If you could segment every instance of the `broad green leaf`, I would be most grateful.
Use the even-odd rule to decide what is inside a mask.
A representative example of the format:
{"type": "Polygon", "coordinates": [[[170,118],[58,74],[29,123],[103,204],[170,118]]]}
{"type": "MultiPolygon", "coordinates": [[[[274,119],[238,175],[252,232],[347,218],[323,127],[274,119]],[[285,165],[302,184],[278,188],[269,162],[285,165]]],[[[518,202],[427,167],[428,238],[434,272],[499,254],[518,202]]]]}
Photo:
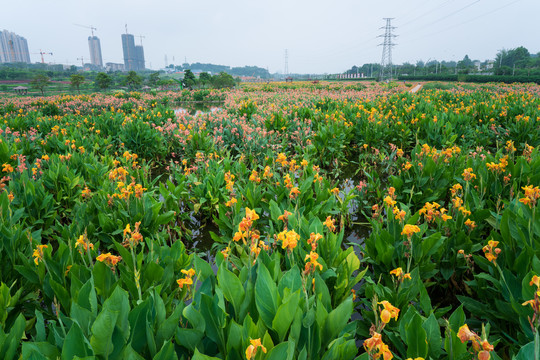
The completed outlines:
{"type": "Polygon", "coordinates": [[[153,357],[153,360],[172,360],[176,359],[177,360],[178,358],[175,351],[173,343],[171,341],[167,341],[162,347],[158,353],[153,357]]]}
{"type": "Polygon", "coordinates": [[[423,322],[422,326],[426,332],[427,339],[429,347],[429,353],[432,358],[439,358],[442,351],[442,339],[440,329],[440,327],[434,314],[432,314],[423,322]]]}
{"type": "Polygon", "coordinates": [[[323,348],[331,341],[337,337],[347,324],[352,314],[353,308],[353,304],[352,299],[353,298],[349,297],[336,308],[330,312],[326,318],[322,332],[321,336],[323,348]]]}
{"type": "Polygon", "coordinates": [[[272,323],[272,327],[278,334],[280,341],[284,340],[287,332],[294,318],[296,312],[299,307],[300,295],[300,290],[298,290],[288,298],[286,302],[282,303],[279,307],[272,323]]]}
{"type": "Polygon", "coordinates": [[[236,275],[227,269],[222,265],[218,271],[217,278],[219,286],[223,292],[224,297],[230,302],[231,302],[234,308],[236,316],[239,317],[240,307],[245,296],[245,292],[241,282],[236,275]]]}
{"type": "Polygon", "coordinates": [[[107,309],[103,309],[97,317],[92,327],[92,335],[90,342],[95,355],[101,355],[107,358],[113,351],[113,345],[112,336],[116,322],[118,318],[118,312],[107,309]]]}
{"type": "Polygon", "coordinates": [[[412,321],[406,326],[407,336],[407,356],[414,358],[419,357],[426,358],[428,351],[428,345],[427,336],[426,332],[422,326],[422,319],[417,312],[412,319],[412,321]]]}
{"type": "Polygon", "coordinates": [[[289,270],[283,275],[278,284],[278,289],[280,294],[283,298],[283,290],[286,288],[290,289],[292,293],[293,292],[302,288],[302,279],[300,275],[300,271],[296,265],[289,270]]]}
{"type": "MultiPolygon", "coordinates": [[[[293,359],[294,353],[294,352],[291,355],[290,348],[291,342],[287,341],[281,343],[277,345],[271,350],[266,354],[265,360],[289,360],[293,359]]],[[[294,342],[292,342],[293,350],[294,350],[294,342]]],[[[257,351],[261,351],[260,349],[257,351]]]]}
{"type": "Polygon", "coordinates": [[[164,322],[160,324],[156,336],[158,343],[162,343],[171,339],[174,335],[179,323],[180,319],[182,315],[182,310],[183,310],[182,306],[177,306],[169,317],[164,322]]]}
{"type": "Polygon", "coordinates": [[[210,265],[205,261],[201,259],[197,256],[195,255],[193,258],[193,264],[196,271],[197,277],[198,275],[198,280],[202,282],[207,278],[211,276],[214,276],[214,273],[210,265]]]}
{"type": "Polygon", "coordinates": [[[63,344],[61,356],[62,360],[71,360],[76,356],[80,357],[84,357],[92,354],[90,350],[86,347],[87,340],[85,339],[81,329],[77,323],[73,321],[73,324],[67,334],[63,344]]]}
{"type": "Polygon", "coordinates": [[[279,296],[276,285],[265,266],[261,263],[259,263],[258,273],[255,288],[255,298],[256,306],[260,316],[264,323],[268,328],[272,328],[272,322],[278,309],[278,298],[279,296]]]}
{"type": "Polygon", "coordinates": [[[221,360],[221,359],[214,357],[209,356],[202,354],[196,349],[195,348],[195,352],[192,358],[190,359],[195,360],[221,360]]]}
{"type": "Polygon", "coordinates": [[[200,331],[193,329],[188,329],[177,327],[176,332],[175,338],[177,344],[183,346],[189,350],[193,352],[204,337],[204,333],[200,331]]]}

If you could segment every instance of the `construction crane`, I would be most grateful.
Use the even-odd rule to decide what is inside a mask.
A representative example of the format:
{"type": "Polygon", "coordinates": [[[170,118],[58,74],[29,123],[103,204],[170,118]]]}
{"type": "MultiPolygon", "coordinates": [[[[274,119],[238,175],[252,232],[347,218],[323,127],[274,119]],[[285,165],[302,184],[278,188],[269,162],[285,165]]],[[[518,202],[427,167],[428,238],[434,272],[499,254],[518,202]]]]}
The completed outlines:
{"type": "Polygon", "coordinates": [[[94,35],[94,31],[97,31],[97,28],[96,28],[91,25],[88,26],[79,24],[74,24],[74,25],[82,27],[89,29],[91,29],[92,38],[94,35]]]}
{"type": "Polygon", "coordinates": [[[144,45],[142,43],[142,39],[146,37],[142,35],[137,35],[135,36],[140,38],[141,46],[144,45]]]}
{"type": "Polygon", "coordinates": [[[40,49],[40,52],[38,53],[31,53],[34,54],[40,54],[41,56],[41,62],[43,65],[44,61],[44,55],[51,55],[52,57],[53,53],[51,52],[46,52],[45,50],[45,52],[40,49]]]}

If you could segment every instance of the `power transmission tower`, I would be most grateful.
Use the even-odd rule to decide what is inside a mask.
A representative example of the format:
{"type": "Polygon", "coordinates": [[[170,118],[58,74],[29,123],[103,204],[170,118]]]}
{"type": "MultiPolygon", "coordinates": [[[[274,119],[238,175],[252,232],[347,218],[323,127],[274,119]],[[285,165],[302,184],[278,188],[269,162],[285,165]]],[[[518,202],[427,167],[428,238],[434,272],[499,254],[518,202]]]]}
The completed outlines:
{"type": "Polygon", "coordinates": [[[284,74],[285,78],[287,76],[289,72],[288,65],[288,49],[285,49],[285,59],[284,74]]]}
{"type": "Polygon", "coordinates": [[[378,46],[383,45],[383,50],[381,62],[381,67],[379,75],[379,80],[382,81],[386,79],[392,80],[392,47],[396,45],[392,40],[397,36],[391,33],[396,28],[390,25],[393,18],[384,18],[386,21],[386,26],[380,28],[385,30],[385,35],[379,35],[379,37],[384,37],[383,43],[378,46]]]}

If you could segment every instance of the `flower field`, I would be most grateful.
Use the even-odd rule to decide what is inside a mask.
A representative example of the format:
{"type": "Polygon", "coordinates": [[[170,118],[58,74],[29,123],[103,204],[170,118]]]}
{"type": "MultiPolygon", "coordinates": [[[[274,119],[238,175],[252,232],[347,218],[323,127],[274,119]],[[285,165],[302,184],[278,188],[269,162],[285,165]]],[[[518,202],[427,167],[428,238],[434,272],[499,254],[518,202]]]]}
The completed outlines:
{"type": "Polygon", "coordinates": [[[445,90],[427,89],[412,95],[405,84],[306,83],[293,84],[250,84],[234,90],[101,94],[31,98],[0,96],[0,352],[4,359],[385,359],[540,359],[540,91],[540,85],[456,85],[445,90]],[[175,111],[181,101],[220,100],[215,111],[195,115],[175,111]]]}

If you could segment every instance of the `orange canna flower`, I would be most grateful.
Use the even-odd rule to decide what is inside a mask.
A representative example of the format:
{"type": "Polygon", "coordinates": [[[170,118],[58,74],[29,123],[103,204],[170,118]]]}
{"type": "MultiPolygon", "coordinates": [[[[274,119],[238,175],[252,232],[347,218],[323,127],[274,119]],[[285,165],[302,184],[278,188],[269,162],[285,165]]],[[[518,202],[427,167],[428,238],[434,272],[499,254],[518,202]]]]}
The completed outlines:
{"type": "Polygon", "coordinates": [[[396,200],[395,202],[390,196],[386,196],[383,200],[386,204],[387,206],[392,207],[396,204],[396,200]]]}
{"type": "Polygon", "coordinates": [[[489,242],[488,240],[488,245],[484,246],[482,249],[488,261],[493,262],[495,265],[496,263],[495,259],[496,260],[498,256],[498,255],[501,251],[497,246],[499,242],[498,241],[490,240],[489,242]]]}
{"type": "Polygon", "coordinates": [[[389,318],[393,318],[397,321],[400,310],[392,305],[391,303],[385,300],[382,301],[377,303],[383,305],[384,309],[382,312],[381,310],[381,318],[384,310],[385,310],[389,312],[390,316],[389,318]]]}
{"type": "Polygon", "coordinates": [[[179,279],[177,281],[178,284],[180,289],[182,289],[185,285],[188,290],[193,283],[193,282],[192,278],[188,277],[187,278],[179,279]]]}
{"type": "Polygon", "coordinates": [[[227,259],[229,255],[230,249],[228,246],[223,250],[221,250],[222,255],[223,253],[224,259],[227,259]]]}
{"type": "Polygon", "coordinates": [[[318,241],[322,239],[323,237],[321,234],[317,233],[312,233],[311,232],[310,237],[307,241],[310,246],[311,244],[312,250],[313,251],[315,251],[316,250],[318,241]]]}
{"type": "Polygon", "coordinates": [[[540,288],[540,277],[536,275],[533,275],[533,276],[529,284],[531,287],[533,284],[537,286],[537,288],[540,288]]]}
{"type": "Polygon", "coordinates": [[[324,223],[325,227],[326,225],[328,229],[333,232],[336,228],[334,224],[335,223],[335,219],[332,219],[331,216],[328,216],[324,223]]]}
{"type": "Polygon", "coordinates": [[[406,212],[404,210],[400,210],[398,207],[394,207],[393,212],[394,215],[396,220],[403,221],[406,215],[406,212]]]}
{"type": "Polygon", "coordinates": [[[462,342],[463,343],[467,341],[475,339],[477,336],[474,332],[470,331],[467,324],[464,324],[459,328],[457,336],[462,342]]]}
{"type": "Polygon", "coordinates": [[[476,179],[476,175],[472,172],[473,170],[472,168],[468,168],[466,169],[465,169],[462,175],[465,181],[469,181],[473,179],[476,179]]]}
{"type": "Polygon", "coordinates": [[[178,279],[177,281],[178,285],[181,290],[185,285],[188,290],[191,285],[193,285],[193,279],[192,279],[195,274],[195,270],[192,268],[188,270],[182,269],[181,271],[186,277],[182,279],[178,279]]]}
{"type": "Polygon", "coordinates": [[[365,348],[366,352],[370,353],[379,346],[383,343],[382,340],[382,335],[376,332],[375,331],[371,338],[365,340],[363,344],[364,348],[365,348]]]}
{"type": "Polygon", "coordinates": [[[468,227],[471,232],[474,228],[476,228],[476,224],[475,221],[469,220],[471,219],[467,219],[464,224],[468,227]]]}
{"type": "Polygon", "coordinates": [[[258,220],[259,218],[259,217],[255,211],[256,210],[252,210],[246,207],[246,218],[247,218],[252,221],[258,220]]]}
{"type": "Polygon", "coordinates": [[[2,166],[2,171],[8,173],[10,173],[14,171],[13,167],[8,163],[4,163],[2,166]]]}
{"type": "MultiPolygon", "coordinates": [[[[284,234],[284,239],[283,236],[281,237],[282,241],[282,247],[283,249],[287,249],[288,251],[292,251],[297,245],[298,240],[300,239],[300,235],[297,234],[294,230],[290,230],[290,231],[283,232],[279,234],[280,235],[284,234]]],[[[281,239],[280,238],[278,235],[278,239],[281,239]]]]}
{"type": "Polygon", "coordinates": [[[406,224],[403,229],[401,233],[401,235],[406,235],[408,239],[411,239],[414,234],[420,232],[420,228],[418,226],[414,225],[406,224]]]}
{"type": "Polygon", "coordinates": [[[288,218],[291,214],[292,216],[292,213],[287,211],[286,209],[283,214],[278,217],[278,220],[284,221],[284,222],[288,221],[288,218]]]}
{"type": "Polygon", "coordinates": [[[299,189],[297,188],[299,187],[292,187],[292,189],[290,191],[289,198],[291,199],[295,199],[300,193],[299,189]]]}
{"type": "Polygon", "coordinates": [[[312,251],[311,251],[309,255],[306,255],[305,260],[306,262],[304,274],[307,274],[311,272],[315,272],[315,271],[318,266],[320,271],[322,271],[323,267],[322,266],[317,260],[319,256],[316,252],[312,251]]]}
{"type": "Polygon", "coordinates": [[[122,260],[121,256],[116,256],[112,255],[109,251],[109,253],[103,253],[99,255],[96,259],[98,261],[103,262],[112,267],[116,266],[118,262],[122,260]]]}

